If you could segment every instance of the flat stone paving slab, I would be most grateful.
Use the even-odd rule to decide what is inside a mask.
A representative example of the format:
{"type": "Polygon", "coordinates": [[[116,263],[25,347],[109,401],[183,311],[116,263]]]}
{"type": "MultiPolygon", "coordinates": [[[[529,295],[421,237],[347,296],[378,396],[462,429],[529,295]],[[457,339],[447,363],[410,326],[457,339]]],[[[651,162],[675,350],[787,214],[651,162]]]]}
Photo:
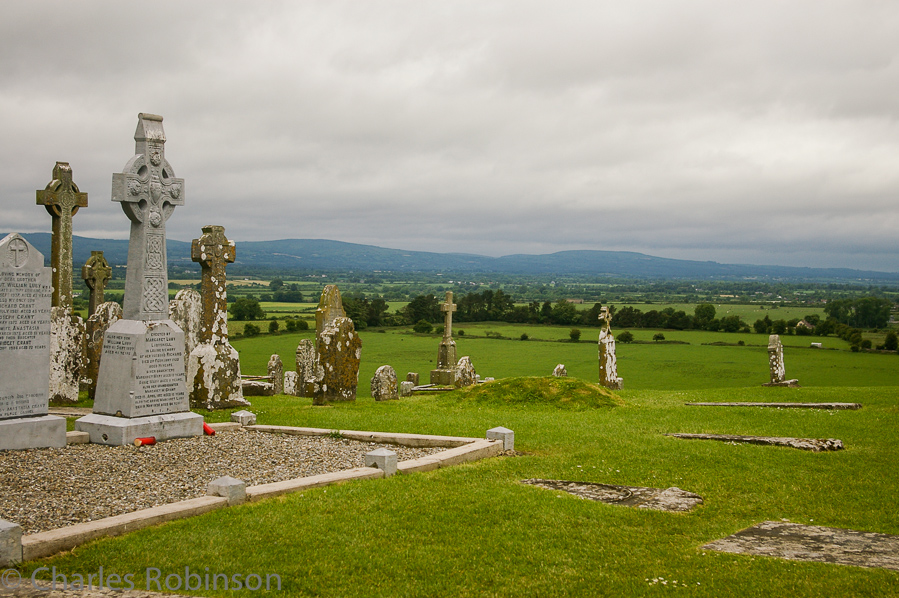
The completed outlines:
{"type": "Polygon", "coordinates": [[[899,570],[899,535],[892,535],[818,526],[811,526],[793,523],[766,521],[706,545],[701,548],[723,552],[780,558],[801,561],[823,562],[864,567],[899,570]]]}
{"type": "Polygon", "coordinates": [[[755,407],[788,408],[824,409],[835,410],[857,410],[862,408],[862,404],[856,403],[808,403],[786,402],[698,402],[696,403],[685,403],[686,406],[714,406],[737,407],[755,407]]]}
{"type": "Polygon", "coordinates": [[[703,499],[698,495],[673,487],[665,489],[658,488],[634,487],[559,480],[533,479],[527,479],[520,482],[553,490],[561,490],[582,498],[607,503],[646,509],[676,512],[685,512],[702,503],[703,499]]]}
{"type": "Polygon", "coordinates": [[[712,440],[772,446],[783,446],[816,452],[844,450],[843,442],[838,439],[818,439],[783,437],[770,437],[712,434],[670,433],[665,435],[683,439],[695,439],[712,440]]]}

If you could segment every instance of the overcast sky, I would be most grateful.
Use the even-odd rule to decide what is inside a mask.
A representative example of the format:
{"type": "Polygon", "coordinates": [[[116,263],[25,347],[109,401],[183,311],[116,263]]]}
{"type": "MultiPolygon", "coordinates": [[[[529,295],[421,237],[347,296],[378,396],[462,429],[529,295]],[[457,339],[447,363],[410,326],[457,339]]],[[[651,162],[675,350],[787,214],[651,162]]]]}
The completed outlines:
{"type": "Polygon", "coordinates": [[[475,1],[165,2],[3,0],[0,4],[0,231],[50,231],[50,218],[34,197],[50,180],[54,161],[68,161],[90,204],[74,218],[75,235],[127,239],[130,221],[110,198],[111,178],[133,155],[138,112],[161,114],[167,138],[165,156],[185,183],[186,201],[167,222],[168,237],[188,241],[206,224],[224,224],[228,237],[240,241],[317,237],[403,249],[500,255],[581,249],[628,250],[666,257],[724,262],[899,270],[899,3],[806,1],[475,1]]]}

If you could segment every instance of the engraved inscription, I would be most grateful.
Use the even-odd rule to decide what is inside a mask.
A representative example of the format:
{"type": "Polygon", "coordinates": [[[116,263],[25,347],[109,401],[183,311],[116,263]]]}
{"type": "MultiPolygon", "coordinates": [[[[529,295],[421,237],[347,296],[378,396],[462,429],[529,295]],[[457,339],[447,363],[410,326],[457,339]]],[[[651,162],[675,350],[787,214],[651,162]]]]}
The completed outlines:
{"type": "Polygon", "coordinates": [[[41,283],[41,273],[23,271],[19,272],[2,271],[0,275],[0,353],[7,351],[47,351],[50,336],[49,323],[49,304],[45,301],[50,295],[50,287],[41,283]]]}
{"type": "Polygon", "coordinates": [[[103,349],[103,356],[123,356],[130,357],[135,354],[135,340],[133,336],[124,334],[107,332],[104,338],[103,349]]]}
{"type": "Polygon", "coordinates": [[[136,388],[133,407],[135,414],[145,415],[167,413],[182,410],[185,396],[183,355],[181,343],[177,342],[177,337],[171,330],[165,329],[147,331],[144,350],[138,372],[135,378],[136,388]]]}

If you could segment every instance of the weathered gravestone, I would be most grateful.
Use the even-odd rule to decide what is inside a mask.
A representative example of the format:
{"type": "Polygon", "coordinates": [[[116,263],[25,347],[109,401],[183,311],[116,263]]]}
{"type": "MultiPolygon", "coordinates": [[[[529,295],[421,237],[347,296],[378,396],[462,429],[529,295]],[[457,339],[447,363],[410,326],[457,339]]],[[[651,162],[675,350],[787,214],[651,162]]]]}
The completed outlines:
{"type": "Polygon", "coordinates": [[[298,376],[295,371],[285,371],[284,374],[284,384],[283,393],[287,395],[295,396],[297,395],[298,383],[297,385],[298,376]]]}
{"type": "Polygon", "coordinates": [[[458,388],[470,386],[477,384],[478,378],[469,356],[463,356],[458,362],[453,370],[453,385],[458,388]]]}
{"type": "Polygon", "coordinates": [[[394,400],[398,399],[398,384],[397,375],[393,367],[387,365],[379,367],[372,378],[370,384],[372,397],[377,401],[394,400]]]}
{"type": "Polygon", "coordinates": [[[86,383],[89,397],[93,400],[95,396],[101,358],[103,342],[107,330],[114,322],[122,318],[122,308],[117,302],[106,302],[100,304],[89,318],[86,324],[85,347],[85,359],[82,380],[86,383]]]}
{"type": "Polygon", "coordinates": [[[48,388],[50,357],[51,269],[44,266],[44,256],[19,235],[14,233],[0,240],[0,450],[66,446],[66,424],[64,418],[48,415],[48,388]]]}
{"type": "Polygon", "coordinates": [[[267,371],[268,375],[271,380],[273,393],[275,395],[284,394],[284,374],[282,361],[279,355],[273,353],[267,365],[267,371]]]}
{"type": "Polygon", "coordinates": [[[77,402],[83,365],[84,343],[86,328],[82,317],[70,313],[70,308],[55,305],[50,312],[51,326],[50,345],[49,400],[53,402],[73,403],[77,402]]]}
{"type": "Polygon", "coordinates": [[[105,337],[93,413],[76,421],[76,430],[89,432],[91,442],[113,445],[131,444],[137,437],[155,437],[157,441],[173,438],[203,435],[202,416],[189,412],[189,402],[184,373],[184,333],[168,317],[167,265],[165,243],[165,223],[176,207],[184,204],[184,181],[178,178],[164,155],[165,136],[161,116],[141,114],[135,135],[136,151],[122,172],[113,175],[112,201],[120,202],[131,223],[123,318],[110,326],[105,337]]]}
{"type": "Polygon", "coordinates": [[[599,371],[599,383],[605,387],[614,390],[620,390],[623,386],[623,379],[617,376],[617,365],[615,349],[615,340],[610,328],[611,316],[607,307],[602,307],[599,318],[602,323],[598,343],[599,371]]]}
{"type": "Polygon", "coordinates": [[[419,373],[415,372],[408,372],[406,377],[406,381],[412,382],[414,387],[419,385],[419,373]]]}
{"type": "Polygon", "coordinates": [[[305,396],[312,397],[314,405],[320,405],[334,401],[355,401],[361,354],[361,340],[355,330],[352,320],[346,317],[339,291],[336,285],[327,285],[322,293],[320,303],[316,313],[317,332],[314,364],[306,369],[304,374],[305,396]]]}
{"type": "MultiPolygon", "coordinates": [[[[184,355],[188,357],[200,342],[200,333],[202,317],[203,301],[200,293],[192,289],[181,289],[169,303],[169,318],[182,330],[184,337],[184,355]]],[[[185,359],[185,371],[186,375],[189,360],[185,359]]]]}
{"type": "Polygon", "coordinates": [[[444,312],[445,322],[443,336],[438,349],[437,367],[430,372],[430,384],[445,386],[454,386],[455,378],[455,370],[457,362],[456,353],[456,344],[452,337],[452,313],[458,308],[452,301],[454,294],[450,291],[446,291],[445,301],[439,308],[444,312]]]}
{"type": "Polygon", "coordinates": [[[210,410],[250,405],[244,398],[241,380],[239,356],[229,341],[227,321],[226,264],[234,261],[236,253],[234,242],[226,239],[223,226],[204,226],[201,238],[192,240],[191,259],[201,265],[202,272],[201,287],[202,304],[197,344],[187,357],[187,380],[191,406],[210,410]]]}
{"type": "Polygon", "coordinates": [[[90,256],[82,268],[82,278],[89,289],[89,306],[88,315],[89,317],[97,311],[98,306],[105,302],[105,289],[106,285],[111,278],[112,270],[104,256],[103,251],[92,251],[90,256]]]}
{"type": "Polygon", "coordinates": [[[783,356],[783,347],[778,334],[773,334],[769,336],[768,349],[770,377],[770,382],[762,386],[793,387],[798,387],[798,379],[786,380],[783,356]]]}
{"type": "Polygon", "coordinates": [[[306,397],[306,383],[313,384],[317,375],[316,368],[316,355],[314,342],[309,339],[302,339],[299,343],[296,350],[296,364],[297,384],[296,395],[302,397],[306,397]]]}
{"type": "Polygon", "coordinates": [[[87,207],[87,193],[81,193],[72,178],[72,169],[68,163],[58,161],[53,169],[51,182],[46,185],[45,189],[36,191],[36,204],[45,206],[52,219],[51,261],[53,293],[52,298],[50,351],[51,359],[49,377],[49,400],[56,402],[77,402],[81,372],[85,329],[83,318],[72,313],[73,297],[72,219],[80,207],[87,207]]]}
{"type": "Polygon", "coordinates": [[[564,364],[557,364],[552,373],[552,376],[557,377],[567,377],[567,370],[564,364]]]}

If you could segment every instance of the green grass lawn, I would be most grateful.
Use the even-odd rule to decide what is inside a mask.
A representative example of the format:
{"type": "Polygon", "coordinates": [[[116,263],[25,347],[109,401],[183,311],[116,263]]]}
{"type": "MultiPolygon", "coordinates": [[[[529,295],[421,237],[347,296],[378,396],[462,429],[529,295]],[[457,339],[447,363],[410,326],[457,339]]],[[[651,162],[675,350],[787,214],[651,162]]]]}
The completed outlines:
{"type": "MultiPolygon", "coordinates": [[[[766,336],[674,332],[671,337],[691,344],[618,344],[619,372],[626,384],[615,400],[578,404],[545,398],[528,403],[525,390],[508,402],[455,392],[377,403],[368,396],[368,380],[378,366],[389,362],[403,378],[406,371],[419,371],[424,381],[436,357],[438,337],[364,330],[359,399],[352,403],[313,408],[309,399],[283,396],[251,399],[260,423],[347,429],[481,436],[486,429],[501,425],[514,430],[518,456],[494,458],[441,470],[312,490],[142,530],[122,537],[96,541],[57,557],[27,564],[26,573],[42,565],[66,572],[133,573],[140,589],[146,567],[183,575],[186,566],[193,572],[279,574],[284,596],[660,596],[899,596],[899,572],[701,551],[701,545],[765,520],[781,520],[899,535],[896,421],[899,416],[899,387],[896,383],[897,356],[850,352],[832,337],[822,342],[839,350],[807,350],[811,337],[785,337],[787,375],[800,379],[801,389],[761,388],[767,377],[766,336]],[[690,513],[663,513],[602,504],[518,483],[525,478],[549,478],[614,484],[680,488],[703,495],[705,503],[690,513]],[[665,432],[771,435],[842,439],[845,451],[819,454],[786,448],[674,439],[665,432]],[[687,408],[684,403],[702,401],[789,401],[854,401],[865,405],[860,411],[687,408]],[[701,343],[741,340],[748,346],[714,346],[701,343]]],[[[470,355],[479,373],[500,378],[548,374],[557,363],[566,363],[570,376],[597,381],[596,342],[548,342],[456,337],[459,355],[470,355]]],[[[263,373],[270,353],[279,353],[289,369],[297,342],[312,332],[235,341],[245,373],[263,373]]],[[[567,338],[567,329],[528,329],[541,336],[567,338]]],[[[253,595],[253,591],[203,591],[191,593],[207,596],[253,595]]],[[[229,412],[204,413],[208,420],[227,421],[229,412]]],[[[509,337],[516,329],[484,325],[509,337]]],[[[651,331],[635,331],[637,338],[651,338],[651,331]]],[[[479,326],[460,326],[474,335],[479,326]]]]}

